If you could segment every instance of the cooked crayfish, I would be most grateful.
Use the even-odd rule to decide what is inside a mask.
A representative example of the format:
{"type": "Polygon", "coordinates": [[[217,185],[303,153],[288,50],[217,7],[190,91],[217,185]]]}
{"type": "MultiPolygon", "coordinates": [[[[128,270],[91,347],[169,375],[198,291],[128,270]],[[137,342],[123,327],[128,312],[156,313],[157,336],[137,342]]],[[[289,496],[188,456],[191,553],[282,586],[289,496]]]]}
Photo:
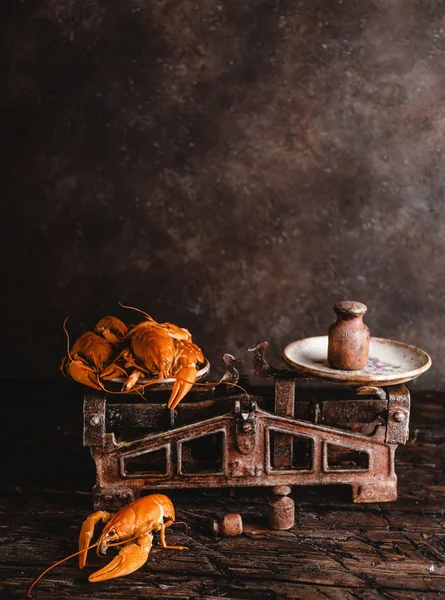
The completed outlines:
{"type": "Polygon", "coordinates": [[[79,556],[79,566],[82,570],[86,563],[88,551],[97,547],[97,553],[105,554],[109,547],[123,546],[117,556],[106,566],[91,574],[87,580],[92,582],[104,581],[132,573],[143,566],[147,561],[153,542],[153,531],[159,532],[161,547],[173,550],[187,550],[187,546],[167,546],[165,539],[165,529],[175,522],[175,511],[171,499],[161,494],[153,494],[131,502],[114,515],[102,510],[93,513],[83,522],[79,537],[79,551],[53,564],[36,579],[28,590],[28,597],[31,598],[31,591],[38,581],[52,568],[75,556],[79,556]],[[94,529],[100,520],[106,524],[96,543],[89,545],[94,533],[94,529]]]}
{"type": "Polygon", "coordinates": [[[132,573],[146,564],[153,542],[153,531],[160,531],[161,547],[173,550],[187,550],[186,546],[167,546],[165,539],[165,529],[175,522],[175,511],[172,501],[168,497],[161,494],[154,494],[129,503],[113,516],[106,512],[101,510],[91,514],[83,523],[79,538],[79,566],[82,570],[86,563],[90,541],[94,534],[94,528],[100,520],[106,524],[96,544],[99,553],[105,554],[107,547],[122,543],[127,543],[113,560],[103,568],[88,577],[88,581],[104,581],[132,573]]]}
{"type": "Polygon", "coordinates": [[[85,332],[76,341],[66,357],[62,358],[61,370],[65,375],[69,376],[76,381],[99,390],[101,389],[98,379],[99,374],[111,359],[113,351],[112,346],[108,341],[95,333],[91,332],[85,332]]]}
{"type": "MultiPolygon", "coordinates": [[[[124,336],[128,330],[127,326],[121,321],[115,317],[110,316],[102,319],[95,325],[94,332],[89,331],[82,334],[70,349],[68,341],[67,356],[62,359],[61,368],[62,372],[76,381],[99,390],[103,389],[99,379],[112,358],[115,346],[124,336]]],[[[126,374],[118,365],[113,365],[113,369],[108,369],[107,373],[109,377],[117,377],[126,374]]]]}
{"type": "Polygon", "coordinates": [[[198,346],[191,341],[191,334],[186,330],[170,323],[157,324],[153,319],[141,323],[132,328],[127,335],[131,342],[130,349],[125,349],[119,358],[124,361],[125,369],[134,369],[125,381],[122,389],[129,392],[144,375],[155,375],[158,379],[169,378],[176,378],[167,406],[173,410],[188,392],[196,381],[199,367],[205,360],[202,352],[198,346]]]}

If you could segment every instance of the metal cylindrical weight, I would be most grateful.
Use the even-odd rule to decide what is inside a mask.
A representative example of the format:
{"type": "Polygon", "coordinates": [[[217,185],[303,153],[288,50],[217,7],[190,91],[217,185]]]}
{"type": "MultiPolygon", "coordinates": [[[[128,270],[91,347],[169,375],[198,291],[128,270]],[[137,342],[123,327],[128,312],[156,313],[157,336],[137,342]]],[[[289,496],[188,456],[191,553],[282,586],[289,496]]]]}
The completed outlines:
{"type": "Polygon", "coordinates": [[[278,530],[287,530],[294,526],[295,522],[295,504],[293,499],[287,495],[291,493],[291,488],[287,486],[276,486],[273,490],[274,496],[269,503],[269,525],[271,529],[278,530]]]}
{"type": "Polygon", "coordinates": [[[240,514],[232,513],[234,514],[226,514],[221,517],[220,521],[213,519],[210,522],[210,529],[213,534],[218,534],[222,535],[226,537],[232,537],[242,535],[243,531],[243,524],[242,519],[240,514]]]}
{"type": "Polygon", "coordinates": [[[241,535],[243,532],[243,523],[240,514],[227,514],[222,517],[221,521],[222,529],[222,535],[230,537],[241,535]]]}
{"type": "Polygon", "coordinates": [[[363,316],[367,313],[367,308],[363,303],[352,301],[345,301],[335,304],[334,309],[337,315],[337,321],[329,328],[328,343],[328,361],[331,367],[335,369],[346,370],[361,370],[366,366],[369,354],[370,333],[369,329],[363,322],[363,316]]]}

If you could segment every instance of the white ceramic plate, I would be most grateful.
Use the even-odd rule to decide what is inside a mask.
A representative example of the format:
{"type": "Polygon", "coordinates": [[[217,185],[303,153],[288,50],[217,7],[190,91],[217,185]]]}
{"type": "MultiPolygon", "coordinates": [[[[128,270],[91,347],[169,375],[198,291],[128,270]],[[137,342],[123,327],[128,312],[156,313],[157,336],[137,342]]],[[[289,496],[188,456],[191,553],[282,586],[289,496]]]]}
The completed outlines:
{"type": "Polygon", "coordinates": [[[381,338],[371,338],[370,342],[368,363],[364,369],[356,371],[345,371],[331,368],[327,360],[328,344],[328,335],[303,339],[293,342],[285,348],[283,355],[286,362],[301,372],[332,382],[343,383],[351,385],[363,385],[367,384],[380,385],[392,385],[409,381],[417,377],[431,366],[431,358],[426,352],[414,346],[404,343],[381,338]]]}

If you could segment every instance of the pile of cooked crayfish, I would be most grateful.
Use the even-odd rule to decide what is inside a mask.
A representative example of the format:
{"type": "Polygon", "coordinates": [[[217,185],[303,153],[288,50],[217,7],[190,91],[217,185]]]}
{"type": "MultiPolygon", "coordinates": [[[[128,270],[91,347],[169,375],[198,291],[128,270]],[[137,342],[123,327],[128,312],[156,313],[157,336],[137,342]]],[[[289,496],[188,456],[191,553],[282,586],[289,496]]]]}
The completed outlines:
{"type": "Polygon", "coordinates": [[[114,316],[103,317],[95,326],[94,330],[83,333],[70,348],[69,337],[64,324],[67,337],[67,355],[62,359],[61,370],[64,375],[80,383],[95,389],[115,393],[105,387],[108,380],[124,379],[121,393],[139,392],[148,385],[170,378],[175,380],[167,406],[173,410],[190,390],[196,381],[198,371],[206,361],[201,350],[193,341],[189,331],[171,323],[159,323],[146,313],[134,308],[145,316],[145,320],[130,327],[114,316]]]}

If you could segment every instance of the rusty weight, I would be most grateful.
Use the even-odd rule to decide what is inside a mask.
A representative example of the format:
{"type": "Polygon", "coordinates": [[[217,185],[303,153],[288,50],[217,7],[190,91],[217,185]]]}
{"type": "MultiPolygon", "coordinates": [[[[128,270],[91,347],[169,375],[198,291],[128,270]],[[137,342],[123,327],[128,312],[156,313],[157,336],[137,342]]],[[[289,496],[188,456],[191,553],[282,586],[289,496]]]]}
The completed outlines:
{"type": "Polygon", "coordinates": [[[292,489],[288,486],[283,485],[273,487],[273,496],[269,502],[269,514],[268,512],[269,527],[274,530],[287,530],[293,527],[295,523],[295,504],[293,499],[289,495],[292,489]]]}
{"type": "Polygon", "coordinates": [[[230,513],[224,515],[218,520],[212,519],[210,523],[211,530],[213,534],[219,534],[225,537],[233,537],[237,536],[242,535],[243,531],[243,523],[241,515],[236,513],[230,513]]]}
{"type": "Polygon", "coordinates": [[[367,308],[363,303],[352,301],[345,301],[335,304],[334,309],[337,315],[337,321],[329,328],[328,359],[330,366],[336,369],[352,371],[364,369],[368,361],[369,353],[370,332],[369,329],[363,322],[363,316],[367,313],[367,308]]]}

